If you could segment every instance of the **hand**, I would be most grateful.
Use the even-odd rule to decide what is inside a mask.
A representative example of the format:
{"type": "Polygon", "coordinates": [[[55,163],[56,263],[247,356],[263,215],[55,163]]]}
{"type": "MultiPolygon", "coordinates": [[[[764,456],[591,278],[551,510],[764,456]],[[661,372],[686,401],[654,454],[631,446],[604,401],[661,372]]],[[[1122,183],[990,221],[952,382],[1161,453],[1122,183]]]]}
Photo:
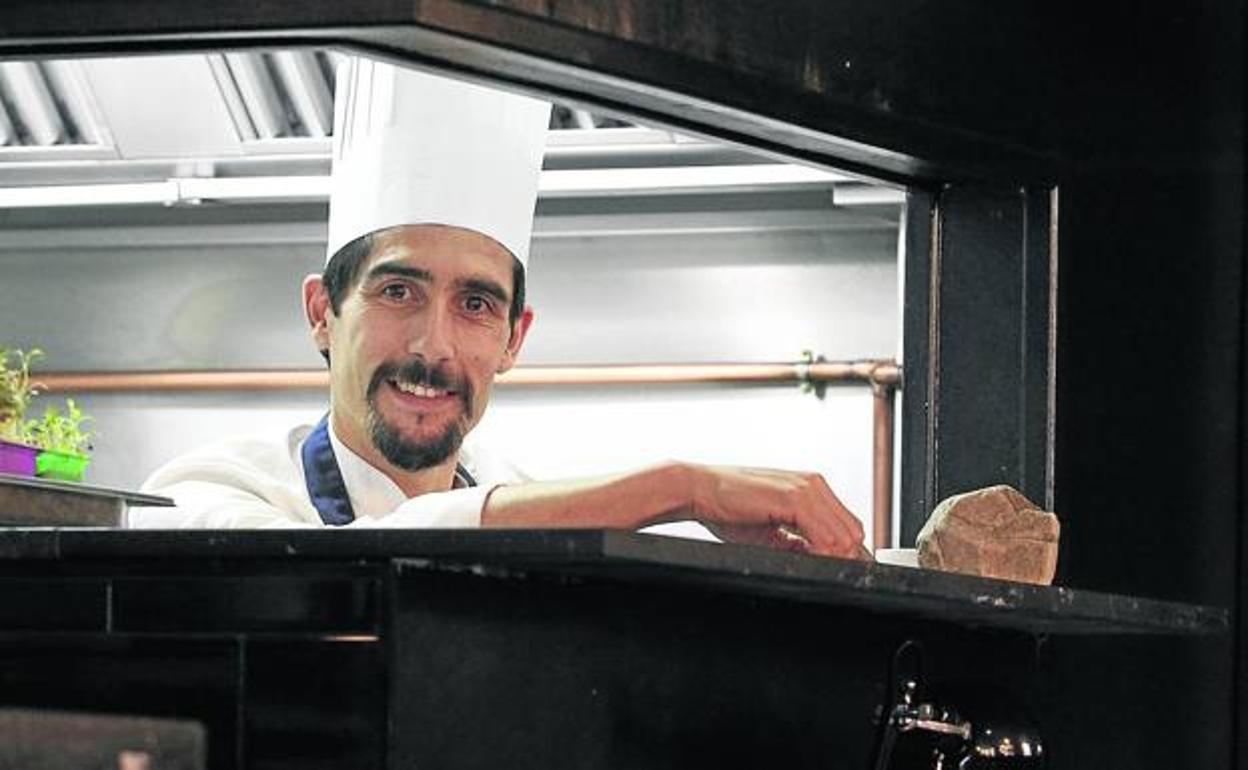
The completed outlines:
{"type": "Polygon", "coordinates": [[[820,474],[753,468],[690,465],[692,516],[725,540],[847,558],[871,560],[871,553],[863,546],[864,532],[860,522],[839,500],[820,474]]]}

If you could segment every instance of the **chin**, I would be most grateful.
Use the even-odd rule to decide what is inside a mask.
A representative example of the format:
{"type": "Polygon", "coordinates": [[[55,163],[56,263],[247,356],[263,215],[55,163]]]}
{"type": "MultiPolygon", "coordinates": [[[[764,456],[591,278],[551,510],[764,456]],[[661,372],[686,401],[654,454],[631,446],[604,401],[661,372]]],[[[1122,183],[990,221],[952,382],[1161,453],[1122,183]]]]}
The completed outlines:
{"type": "Polygon", "coordinates": [[[415,435],[396,429],[383,420],[373,419],[370,431],[370,437],[375,448],[392,465],[405,471],[416,471],[438,466],[456,457],[464,437],[454,422],[439,431],[422,431],[415,435]]]}

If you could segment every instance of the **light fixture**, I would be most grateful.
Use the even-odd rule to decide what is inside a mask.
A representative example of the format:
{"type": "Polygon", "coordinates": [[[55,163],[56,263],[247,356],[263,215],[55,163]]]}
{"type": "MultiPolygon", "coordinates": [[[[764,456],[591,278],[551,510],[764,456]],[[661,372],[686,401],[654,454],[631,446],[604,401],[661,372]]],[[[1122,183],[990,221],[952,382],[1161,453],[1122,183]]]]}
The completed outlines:
{"type": "Polygon", "coordinates": [[[158,182],[88,185],[67,185],[8,188],[0,187],[0,208],[82,207],[104,205],[125,205],[168,204],[177,201],[177,185],[172,181],[158,182]]]}
{"type": "MultiPolygon", "coordinates": [[[[883,205],[904,202],[904,192],[855,187],[843,195],[835,185],[854,182],[852,177],[802,166],[775,164],[752,165],[564,170],[542,171],[538,194],[544,198],[558,198],[773,191],[780,189],[834,189],[833,202],[837,205],[883,205]]],[[[266,201],[281,202],[323,202],[329,200],[331,178],[323,175],[292,175],[288,176],[174,177],[161,182],[7,188],[0,187],[0,208],[24,208],[105,205],[191,205],[205,201],[234,202],[266,201]]]]}

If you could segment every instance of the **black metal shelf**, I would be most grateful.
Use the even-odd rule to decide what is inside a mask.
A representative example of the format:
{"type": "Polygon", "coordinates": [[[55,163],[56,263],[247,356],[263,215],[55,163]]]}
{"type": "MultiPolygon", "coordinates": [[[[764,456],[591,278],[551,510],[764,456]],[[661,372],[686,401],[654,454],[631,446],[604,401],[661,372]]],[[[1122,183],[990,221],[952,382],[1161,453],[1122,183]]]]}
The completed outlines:
{"type": "Polygon", "coordinates": [[[1226,609],[1059,587],[1045,587],[878,564],[791,554],[750,547],[691,541],[632,532],[593,530],[455,530],[133,531],[74,529],[0,529],[0,579],[197,577],[237,582],[237,575],[261,573],[297,581],[301,574],[314,582],[336,572],[359,576],[361,567],[390,565],[401,572],[466,572],[501,579],[560,577],[702,591],[860,610],[878,614],[1045,635],[1221,635],[1229,629],[1226,609]]]}

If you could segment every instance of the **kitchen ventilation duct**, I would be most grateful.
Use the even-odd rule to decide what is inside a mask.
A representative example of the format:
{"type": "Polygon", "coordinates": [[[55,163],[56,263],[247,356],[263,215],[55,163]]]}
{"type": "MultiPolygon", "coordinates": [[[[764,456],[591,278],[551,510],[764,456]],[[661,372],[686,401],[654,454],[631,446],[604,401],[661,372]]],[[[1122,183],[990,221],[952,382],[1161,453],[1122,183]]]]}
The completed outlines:
{"type": "MultiPolygon", "coordinates": [[[[335,70],[343,55],[330,50],[294,49],[259,52],[168,55],[164,56],[0,62],[0,209],[56,206],[135,205],[194,205],[204,202],[322,202],[327,195],[335,70]]],[[[567,105],[554,106],[542,188],[542,197],[567,199],[770,192],[822,191],[834,206],[878,207],[893,220],[903,194],[832,172],[784,163],[737,148],[636,125],[567,105]]]]}
{"type": "Polygon", "coordinates": [[[110,140],[83,77],[79,63],[70,61],[13,61],[0,63],[0,147],[100,146],[109,144],[110,140]]]}
{"type": "Polygon", "coordinates": [[[244,142],[279,139],[328,137],[332,132],[333,112],[333,75],[338,55],[323,51],[293,50],[259,54],[245,53],[209,55],[207,59],[241,138],[244,142]]]}

